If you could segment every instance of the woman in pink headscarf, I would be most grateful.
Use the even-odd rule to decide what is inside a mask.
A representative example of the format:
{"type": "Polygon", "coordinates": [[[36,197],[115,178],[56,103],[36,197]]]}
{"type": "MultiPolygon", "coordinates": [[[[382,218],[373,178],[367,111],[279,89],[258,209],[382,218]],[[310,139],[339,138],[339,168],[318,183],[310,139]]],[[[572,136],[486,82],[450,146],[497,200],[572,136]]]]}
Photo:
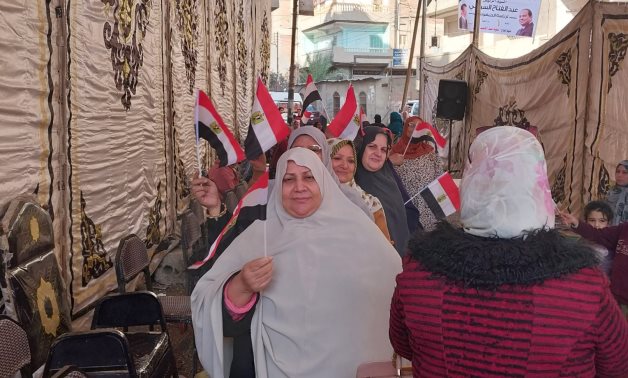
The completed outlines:
{"type": "Polygon", "coordinates": [[[483,377],[528,376],[551,377],[618,377],[628,373],[628,326],[609,290],[607,277],[599,268],[595,252],[580,242],[562,237],[554,228],[554,207],[547,177],[546,164],[541,145],[530,132],[514,127],[497,127],[481,133],[471,145],[461,185],[461,230],[443,222],[432,232],[418,235],[410,242],[409,255],[404,262],[404,270],[397,278],[397,285],[391,306],[390,337],[395,351],[405,358],[412,360],[414,376],[483,377]]]}

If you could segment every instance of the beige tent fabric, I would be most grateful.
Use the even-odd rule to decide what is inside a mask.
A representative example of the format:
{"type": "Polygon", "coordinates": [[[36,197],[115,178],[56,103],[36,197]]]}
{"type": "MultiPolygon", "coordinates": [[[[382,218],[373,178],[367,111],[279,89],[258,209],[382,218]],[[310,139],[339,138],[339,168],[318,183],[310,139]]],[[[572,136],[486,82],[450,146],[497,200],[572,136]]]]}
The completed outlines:
{"type": "Polygon", "coordinates": [[[584,152],[584,185],[583,190],[585,202],[591,199],[604,199],[608,190],[614,183],[614,171],[618,162],[628,158],[628,134],[626,125],[628,118],[627,94],[628,90],[628,63],[624,58],[628,48],[628,7],[623,3],[596,3],[592,37],[592,56],[590,67],[588,114],[584,152]]]}
{"type": "MultiPolygon", "coordinates": [[[[251,89],[249,93],[250,98],[249,103],[249,110],[252,106],[256,90],[257,77],[261,77],[263,82],[268,85],[268,79],[270,71],[270,58],[271,38],[270,34],[271,26],[271,3],[251,0],[251,16],[252,34],[250,38],[250,58],[252,62],[251,69],[251,89]]],[[[247,116],[245,122],[239,124],[239,134],[241,142],[245,140],[248,130],[249,117],[247,116]]]]}
{"type": "MultiPolygon", "coordinates": [[[[194,173],[198,172],[199,165],[197,159],[195,141],[194,112],[197,88],[208,92],[207,69],[207,62],[204,58],[206,50],[206,23],[204,2],[194,0],[180,0],[170,3],[171,51],[172,77],[173,92],[177,94],[172,99],[174,122],[173,144],[175,160],[176,208],[178,213],[182,213],[187,207],[189,203],[189,183],[194,173]]],[[[208,149],[206,141],[201,141],[200,148],[201,167],[207,171],[207,161],[205,157],[208,149]]]]}
{"type": "MultiPolygon", "coordinates": [[[[451,120],[451,136],[449,136],[450,130],[449,121],[437,117],[437,103],[439,84],[439,80],[463,80],[468,81],[469,61],[470,63],[472,48],[467,48],[457,59],[443,67],[438,67],[427,64],[424,67],[422,77],[423,92],[421,102],[421,117],[428,122],[434,125],[439,131],[449,142],[449,147],[452,152],[451,171],[459,171],[462,169],[461,164],[464,160],[464,151],[466,151],[464,143],[464,120],[460,121],[451,120]]],[[[448,151],[444,151],[445,155],[448,151]]]]}
{"type": "Polygon", "coordinates": [[[246,131],[249,125],[249,119],[252,107],[252,93],[257,79],[253,75],[253,68],[250,64],[252,54],[251,49],[255,47],[251,42],[253,39],[252,27],[253,19],[252,15],[253,9],[251,2],[253,0],[243,0],[239,2],[230,2],[233,6],[233,24],[235,27],[234,37],[235,53],[235,69],[234,82],[236,109],[234,129],[238,130],[239,135],[246,135],[246,131]]]}
{"type": "Polygon", "coordinates": [[[562,207],[576,212],[582,208],[582,198],[580,192],[582,185],[582,151],[586,111],[588,50],[591,25],[591,8],[587,7],[565,28],[544,46],[520,58],[508,60],[491,58],[475,50],[474,66],[471,73],[472,93],[472,116],[467,120],[469,143],[474,139],[478,127],[508,125],[523,126],[527,123],[538,128],[538,137],[544,148],[547,161],[548,175],[554,200],[562,207]]]}
{"type": "Polygon", "coordinates": [[[236,109],[234,96],[235,56],[234,36],[235,30],[232,1],[226,0],[208,0],[208,5],[209,33],[208,42],[209,48],[208,52],[210,63],[210,74],[211,92],[209,94],[218,112],[223,115],[223,119],[228,126],[235,131],[236,138],[238,138],[238,129],[235,128],[236,120],[235,113],[236,109]]]}
{"type": "MultiPolygon", "coordinates": [[[[17,195],[35,194],[39,203],[46,206],[53,219],[56,256],[62,267],[74,318],[117,285],[113,265],[119,240],[131,232],[144,239],[152,254],[159,243],[178,230],[176,212],[184,209],[190,199],[185,183],[198,167],[194,146],[193,97],[189,89],[202,88],[214,95],[217,107],[230,127],[246,128],[252,102],[254,77],[268,71],[268,59],[263,60],[258,47],[264,45],[269,53],[270,22],[270,1],[188,0],[73,0],[61,2],[62,14],[56,15],[56,2],[38,2],[19,0],[0,4],[1,37],[0,110],[3,114],[0,174],[0,208],[17,195]],[[241,9],[249,57],[238,62],[235,53],[235,9],[241,9]],[[226,75],[218,75],[218,50],[216,42],[228,41],[223,59],[226,75]],[[230,37],[225,38],[216,27],[218,19],[226,20],[230,37]],[[234,97],[236,85],[238,90],[239,122],[234,121],[234,97]],[[235,79],[241,68],[248,73],[248,80],[235,79]],[[217,9],[216,3],[224,4],[223,10],[217,9]],[[226,96],[218,92],[224,85],[226,96]]],[[[201,156],[204,167],[209,165],[212,151],[204,141],[201,156]]]]}
{"type": "Polygon", "coordinates": [[[554,199],[561,207],[577,213],[583,206],[583,156],[588,85],[589,39],[593,9],[593,5],[588,5],[557,35],[541,47],[524,56],[514,59],[504,59],[492,58],[474,48],[467,50],[455,61],[444,67],[424,67],[422,78],[426,82],[423,98],[423,117],[435,119],[428,114],[431,108],[435,114],[434,99],[438,93],[438,79],[467,78],[469,85],[469,101],[464,125],[459,128],[453,127],[454,147],[452,157],[452,169],[462,168],[469,147],[480,127],[511,125],[518,126],[532,125],[538,128],[538,137],[544,147],[548,168],[548,173],[554,199]],[[456,135],[460,138],[461,143],[456,143],[456,135]]]}
{"type": "Polygon", "coordinates": [[[72,305],[75,313],[117,286],[113,264],[119,240],[132,232],[146,240],[147,247],[152,250],[165,237],[164,198],[166,179],[165,165],[166,157],[164,141],[163,81],[160,26],[162,9],[160,2],[136,1],[131,9],[117,3],[112,7],[99,2],[87,1],[71,1],[69,11],[69,57],[70,61],[68,149],[70,184],[69,199],[72,212],[70,226],[70,248],[72,255],[70,262],[72,305]]]}
{"type": "Polygon", "coordinates": [[[57,103],[52,96],[52,90],[54,86],[56,57],[50,53],[55,40],[52,34],[54,23],[49,17],[50,5],[40,2],[22,0],[0,3],[0,30],[0,45],[2,49],[0,56],[0,66],[2,70],[0,77],[0,113],[2,117],[0,144],[0,206],[6,204],[12,198],[21,194],[36,194],[39,203],[47,205],[54,219],[57,212],[57,202],[53,202],[51,197],[55,191],[53,179],[58,168],[58,151],[54,148],[58,142],[55,118],[58,113],[57,103]]]}

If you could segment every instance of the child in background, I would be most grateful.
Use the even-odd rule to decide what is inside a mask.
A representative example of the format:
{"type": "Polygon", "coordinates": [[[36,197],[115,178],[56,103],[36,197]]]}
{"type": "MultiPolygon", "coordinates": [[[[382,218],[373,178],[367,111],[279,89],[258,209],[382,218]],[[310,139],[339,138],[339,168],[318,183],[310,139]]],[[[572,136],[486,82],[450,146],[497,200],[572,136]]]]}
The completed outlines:
{"type": "Polygon", "coordinates": [[[590,241],[607,248],[612,259],[612,268],[610,274],[610,284],[611,290],[625,315],[628,316],[628,222],[621,223],[616,226],[610,226],[600,229],[595,228],[584,221],[580,221],[576,216],[563,212],[559,213],[563,223],[572,227],[575,232],[590,241]]]}
{"type": "MultiPolygon", "coordinates": [[[[610,206],[606,202],[600,201],[591,201],[584,207],[584,218],[587,223],[596,229],[602,229],[608,227],[613,217],[613,212],[610,206]]],[[[592,247],[599,255],[601,259],[601,269],[609,276],[612,263],[613,256],[610,254],[608,249],[598,244],[592,243],[592,247]]]]}

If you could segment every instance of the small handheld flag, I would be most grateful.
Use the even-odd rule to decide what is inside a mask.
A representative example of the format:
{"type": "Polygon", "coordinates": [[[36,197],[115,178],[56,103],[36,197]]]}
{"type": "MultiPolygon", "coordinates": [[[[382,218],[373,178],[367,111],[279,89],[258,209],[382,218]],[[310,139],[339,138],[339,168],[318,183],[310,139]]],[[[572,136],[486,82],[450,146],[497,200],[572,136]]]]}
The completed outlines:
{"type": "Polygon", "coordinates": [[[438,131],[435,127],[426,122],[421,122],[416,125],[411,138],[416,139],[420,138],[424,136],[428,136],[432,138],[435,142],[437,146],[441,149],[445,148],[447,141],[438,131]]]}
{"type": "Polygon", "coordinates": [[[226,126],[210,99],[202,90],[198,90],[195,113],[195,120],[197,144],[198,145],[199,137],[207,140],[212,147],[216,150],[221,167],[234,164],[244,160],[245,157],[244,152],[230,131],[226,126]]]}
{"type": "Polygon", "coordinates": [[[267,170],[251,187],[241,199],[233,212],[233,214],[226,226],[220,233],[209,249],[207,255],[204,259],[193,264],[188,267],[190,269],[197,269],[202,266],[214,256],[225,234],[237,224],[245,228],[256,220],[266,220],[266,207],[268,196],[268,190],[269,174],[267,170]]]}
{"type": "Polygon", "coordinates": [[[445,172],[432,182],[425,188],[420,191],[420,195],[421,195],[432,212],[440,219],[452,214],[460,209],[460,195],[458,187],[449,173],[450,172],[445,172]]]}
{"type": "Polygon", "coordinates": [[[258,78],[255,99],[252,110],[247,136],[244,143],[246,153],[246,157],[250,160],[254,160],[279,142],[285,139],[290,133],[290,129],[283,119],[270,94],[260,78],[258,78]]]}
{"type": "Polygon", "coordinates": [[[307,111],[308,106],[316,101],[321,101],[322,99],[318,90],[316,86],[313,81],[311,74],[308,74],[305,91],[305,97],[303,103],[303,114],[301,118],[301,123],[305,125],[308,121],[311,114],[309,111],[307,111]]]}
{"type": "Polygon", "coordinates": [[[328,126],[327,130],[333,137],[352,140],[356,137],[361,128],[361,119],[360,108],[357,103],[352,85],[349,85],[346,96],[345,102],[337,114],[328,126]]]}

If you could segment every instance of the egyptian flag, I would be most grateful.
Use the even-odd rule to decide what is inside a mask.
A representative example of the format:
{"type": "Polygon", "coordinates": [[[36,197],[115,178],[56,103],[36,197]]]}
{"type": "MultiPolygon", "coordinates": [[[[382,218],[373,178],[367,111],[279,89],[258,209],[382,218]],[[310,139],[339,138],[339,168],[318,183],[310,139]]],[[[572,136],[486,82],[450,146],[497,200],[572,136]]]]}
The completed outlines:
{"type": "Polygon", "coordinates": [[[195,112],[195,119],[197,143],[198,145],[199,137],[207,140],[212,147],[216,150],[221,167],[234,164],[244,160],[245,156],[243,151],[233,135],[226,126],[207,95],[202,90],[198,90],[195,112]]]}
{"type": "Polygon", "coordinates": [[[447,141],[438,131],[438,130],[428,123],[426,122],[417,123],[412,135],[412,139],[416,139],[420,141],[427,140],[433,140],[440,149],[445,148],[447,141]]]}
{"type": "Polygon", "coordinates": [[[460,197],[459,190],[449,172],[445,172],[420,192],[421,195],[430,209],[438,219],[442,219],[449,215],[454,213],[460,209],[460,197]]]}
{"type": "Polygon", "coordinates": [[[361,109],[357,104],[354,91],[352,85],[350,85],[347,91],[346,100],[342,107],[328,126],[327,131],[334,137],[344,139],[353,140],[361,129],[361,109]]]}
{"type": "Polygon", "coordinates": [[[279,142],[287,138],[290,133],[290,129],[283,119],[270,94],[260,78],[258,77],[256,94],[249,125],[248,132],[244,145],[247,159],[254,160],[279,142]]]}
{"type": "Polygon", "coordinates": [[[220,233],[209,249],[208,254],[204,259],[193,264],[188,267],[190,269],[197,269],[202,266],[214,256],[225,234],[237,224],[239,228],[244,229],[256,220],[266,220],[266,208],[268,196],[268,190],[269,174],[268,170],[260,177],[241,199],[234,210],[231,218],[225,227],[220,233]]]}
{"type": "Polygon", "coordinates": [[[301,123],[306,124],[311,116],[311,112],[307,111],[308,106],[316,101],[320,101],[322,100],[319,92],[313,81],[311,74],[308,74],[305,91],[305,96],[302,109],[303,109],[303,114],[301,118],[301,123]]]}

